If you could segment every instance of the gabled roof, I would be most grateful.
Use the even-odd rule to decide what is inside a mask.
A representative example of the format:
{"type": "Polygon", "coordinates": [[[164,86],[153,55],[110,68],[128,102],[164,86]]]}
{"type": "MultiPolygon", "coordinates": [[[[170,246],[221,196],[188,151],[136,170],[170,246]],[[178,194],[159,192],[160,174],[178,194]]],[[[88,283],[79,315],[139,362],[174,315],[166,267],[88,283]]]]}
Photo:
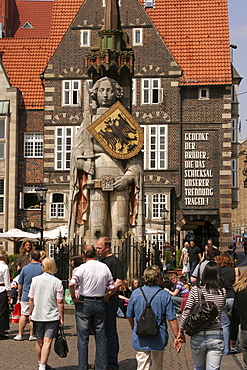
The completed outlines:
{"type": "MultiPolygon", "coordinates": [[[[6,38],[0,39],[0,52],[3,52],[2,59],[13,87],[18,87],[23,94],[23,101],[26,108],[33,109],[39,109],[43,108],[44,92],[40,75],[44,70],[47,63],[50,59],[76,14],[84,0],[75,0],[71,1],[63,0],[54,0],[52,10],[52,14],[49,38],[6,38]]],[[[25,1],[30,4],[33,1],[25,1]]],[[[33,30],[25,30],[31,32],[33,30]]]]}
{"type": "MultiPolygon", "coordinates": [[[[186,85],[202,85],[231,84],[232,79],[231,75],[230,48],[228,25],[228,15],[227,0],[188,0],[184,1],[170,0],[155,0],[155,8],[145,9],[183,72],[181,82],[186,85]]],[[[84,0],[53,0],[52,14],[49,38],[24,39],[20,38],[10,38],[0,39],[0,52],[3,51],[3,61],[12,85],[19,88],[23,93],[23,97],[26,108],[43,108],[43,88],[40,76],[78,11],[84,0]]],[[[24,30],[30,32],[34,30],[24,30]]],[[[25,1],[29,3],[33,1],[25,1]]]]}
{"type": "Polygon", "coordinates": [[[230,50],[229,32],[228,23],[228,11],[227,0],[188,0],[184,1],[170,0],[155,0],[155,7],[145,9],[179,65],[183,72],[182,82],[189,85],[194,84],[202,85],[223,84],[231,84],[231,73],[230,50]]]}
{"type": "Polygon", "coordinates": [[[16,5],[11,26],[11,36],[17,38],[48,38],[50,31],[51,19],[52,13],[53,1],[30,1],[16,0],[16,5]],[[34,28],[23,28],[23,26],[28,23],[34,28]]]}

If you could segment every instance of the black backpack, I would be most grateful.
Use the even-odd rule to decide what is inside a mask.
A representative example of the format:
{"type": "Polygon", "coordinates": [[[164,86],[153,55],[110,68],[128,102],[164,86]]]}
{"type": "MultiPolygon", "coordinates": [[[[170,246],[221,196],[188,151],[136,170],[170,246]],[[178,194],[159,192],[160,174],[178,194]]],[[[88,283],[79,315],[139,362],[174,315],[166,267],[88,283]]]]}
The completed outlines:
{"type": "Polygon", "coordinates": [[[155,314],[151,306],[152,299],[163,289],[159,289],[152,297],[149,303],[141,287],[140,289],[146,302],[145,308],[144,309],[140,317],[137,322],[136,333],[139,336],[155,336],[158,334],[160,325],[157,324],[157,322],[155,314]]]}

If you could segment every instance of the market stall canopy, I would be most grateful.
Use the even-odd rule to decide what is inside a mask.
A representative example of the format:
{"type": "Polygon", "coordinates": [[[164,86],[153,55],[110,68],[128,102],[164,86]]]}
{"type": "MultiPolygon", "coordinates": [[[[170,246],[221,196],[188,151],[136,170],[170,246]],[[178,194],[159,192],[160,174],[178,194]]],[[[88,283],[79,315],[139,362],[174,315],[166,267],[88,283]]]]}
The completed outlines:
{"type": "Polygon", "coordinates": [[[16,228],[12,229],[11,229],[4,233],[0,233],[0,240],[2,241],[6,241],[17,242],[27,240],[36,241],[40,240],[39,239],[37,234],[30,233],[16,228]]]}

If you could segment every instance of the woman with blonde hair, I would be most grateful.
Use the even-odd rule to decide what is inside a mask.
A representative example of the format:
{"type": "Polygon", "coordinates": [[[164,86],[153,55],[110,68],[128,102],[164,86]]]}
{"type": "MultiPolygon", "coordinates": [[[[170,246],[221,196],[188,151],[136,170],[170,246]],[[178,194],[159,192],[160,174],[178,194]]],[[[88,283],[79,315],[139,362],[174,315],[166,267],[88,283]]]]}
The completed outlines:
{"type": "Polygon", "coordinates": [[[25,240],[27,241],[23,241],[21,246],[20,249],[20,254],[17,260],[16,267],[17,265],[17,271],[21,270],[24,266],[30,263],[30,253],[33,248],[32,242],[29,240],[25,240]]]}
{"type": "MultiPolygon", "coordinates": [[[[127,309],[129,299],[130,299],[131,294],[131,290],[129,289],[128,282],[125,278],[119,288],[118,294],[119,302],[119,307],[125,318],[127,309]]],[[[124,317],[122,315],[122,313],[120,317],[124,317]]]]}
{"type": "Polygon", "coordinates": [[[29,293],[30,317],[33,322],[34,332],[37,339],[36,344],[36,353],[39,364],[39,370],[54,369],[47,364],[47,362],[50,352],[52,341],[56,337],[59,324],[64,325],[64,313],[63,290],[63,286],[61,281],[53,275],[57,272],[56,264],[53,258],[47,257],[42,262],[43,274],[33,278],[29,293]]]}
{"type": "Polygon", "coordinates": [[[9,269],[7,263],[8,253],[4,250],[0,250],[0,339],[5,339],[9,338],[5,335],[4,331],[9,330],[9,315],[8,296],[10,293],[10,280],[9,269]]]}
{"type": "Polygon", "coordinates": [[[232,313],[231,339],[231,344],[232,348],[236,348],[236,344],[238,335],[238,327],[240,322],[241,328],[240,341],[240,345],[243,357],[244,365],[244,369],[247,369],[247,309],[246,311],[247,303],[247,270],[245,270],[240,276],[237,280],[233,286],[235,292],[235,296],[233,308],[232,313]]]}
{"type": "Polygon", "coordinates": [[[40,257],[39,262],[42,263],[42,262],[46,257],[46,252],[43,250],[41,250],[40,253],[40,257]]]}

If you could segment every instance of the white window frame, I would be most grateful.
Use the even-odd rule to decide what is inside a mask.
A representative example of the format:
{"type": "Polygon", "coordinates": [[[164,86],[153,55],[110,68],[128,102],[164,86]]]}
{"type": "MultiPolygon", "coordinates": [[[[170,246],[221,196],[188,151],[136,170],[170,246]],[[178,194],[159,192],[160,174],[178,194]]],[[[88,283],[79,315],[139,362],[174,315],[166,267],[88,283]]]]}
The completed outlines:
{"type": "Polygon", "coordinates": [[[165,170],[167,167],[167,125],[150,125],[149,128],[149,133],[148,138],[149,142],[148,151],[148,169],[157,170],[165,170]]]}
{"type": "Polygon", "coordinates": [[[50,257],[54,258],[55,254],[55,250],[56,246],[54,243],[54,241],[51,245],[49,242],[48,247],[48,251],[49,249],[48,253],[49,257],[50,257]]]}
{"type": "Polygon", "coordinates": [[[20,202],[19,207],[20,209],[31,210],[40,210],[40,204],[37,197],[37,203],[37,204],[28,208],[24,208],[24,198],[25,194],[32,193],[30,194],[35,194],[37,196],[36,187],[37,189],[38,185],[30,185],[28,186],[24,186],[23,190],[24,191],[20,193],[20,202]]]}
{"type": "Polygon", "coordinates": [[[132,80],[132,105],[136,105],[137,103],[137,98],[136,100],[137,94],[136,87],[137,85],[137,81],[134,77],[132,80]]]}
{"type": "Polygon", "coordinates": [[[209,88],[203,87],[202,88],[198,88],[198,99],[201,100],[209,100],[209,88]]]}
{"type": "Polygon", "coordinates": [[[81,81],[79,80],[63,80],[62,83],[62,105],[65,106],[80,106],[81,104],[81,81]],[[73,102],[74,98],[76,98],[76,102],[73,102]]]}
{"type": "Polygon", "coordinates": [[[237,138],[238,128],[237,121],[236,119],[232,119],[231,122],[231,141],[232,143],[236,143],[237,142],[237,138]]]}
{"type": "Polygon", "coordinates": [[[155,1],[153,0],[145,0],[144,7],[147,8],[154,8],[155,6],[155,1]]]}
{"type": "Polygon", "coordinates": [[[148,201],[149,199],[148,194],[144,194],[144,208],[145,206],[144,211],[145,220],[146,219],[148,219],[148,201]]]}
{"type": "Polygon", "coordinates": [[[147,126],[145,125],[141,125],[141,127],[143,130],[144,141],[142,149],[143,155],[143,161],[144,169],[147,169],[147,163],[146,165],[147,155],[147,148],[146,150],[147,146],[146,143],[147,137],[146,139],[147,126]]]}
{"type": "Polygon", "coordinates": [[[6,117],[0,117],[0,140],[5,140],[6,138],[6,117]]]}
{"type": "Polygon", "coordinates": [[[2,122],[2,126],[0,132],[0,159],[5,159],[5,151],[6,135],[6,117],[0,117],[0,122],[2,122]]]}
{"type": "Polygon", "coordinates": [[[132,45],[134,46],[138,46],[143,45],[143,28],[134,28],[132,31],[132,40],[133,38],[132,45]],[[137,39],[137,35],[139,35],[138,37],[138,41],[137,39]]]}
{"type": "Polygon", "coordinates": [[[231,162],[231,171],[232,177],[231,175],[232,184],[232,188],[237,188],[237,159],[232,159],[231,162]]]}
{"type": "MultiPolygon", "coordinates": [[[[165,246],[164,245],[164,234],[160,234],[158,233],[156,234],[151,234],[152,246],[153,244],[157,245],[157,240],[158,242],[159,250],[162,251],[165,246]]],[[[167,240],[167,233],[165,233],[165,240],[167,240]]]]}
{"type": "Polygon", "coordinates": [[[24,158],[43,158],[43,134],[39,133],[24,133],[24,158]]]}
{"type": "Polygon", "coordinates": [[[72,148],[73,136],[73,126],[64,126],[60,127],[56,127],[55,142],[55,170],[69,170],[70,168],[70,156],[72,148]]]}
{"type": "Polygon", "coordinates": [[[91,35],[90,30],[81,30],[81,47],[90,47],[91,43],[90,41],[90,37],[91,35]],[[86,39],[85,41],[85,37],[86,35],[86,39]]]}
{"type": "Polygon", "coordinates": [[[146,78],[142,79],[142,105],[159,104],[163,101],[163,90],[161,87],[161,79],[157,78],[145,79],[146,78]],[[155,95],[154,95],[157,90],[157,102],[155,98],[155,95]]]}
{"type": "Polygon", "coordinates": [[[152,194],[152,219],[155,220],[159,219],[160,221],[162,218],[162,211],[165,207],[167,203],[167,195],[163,193],[156,193],[152,194]]]}
{"type": "Polygon", "coordinates": [[[0,214],[3,214],[5,211],[5,200],[4,202],[5,198],[5,181],[4,179],[0,179],[0,214]]]}
{"type": "Polygon", "coordinates": [[[63,219],[65,218],[65,205],[66,195],[63,193],[57,192],[55,192],[50,194],[50,218],[63,219]],[[58,194],[63,196],[63,202],[54,202],[53,196],[56,194],[58,194]]]}

